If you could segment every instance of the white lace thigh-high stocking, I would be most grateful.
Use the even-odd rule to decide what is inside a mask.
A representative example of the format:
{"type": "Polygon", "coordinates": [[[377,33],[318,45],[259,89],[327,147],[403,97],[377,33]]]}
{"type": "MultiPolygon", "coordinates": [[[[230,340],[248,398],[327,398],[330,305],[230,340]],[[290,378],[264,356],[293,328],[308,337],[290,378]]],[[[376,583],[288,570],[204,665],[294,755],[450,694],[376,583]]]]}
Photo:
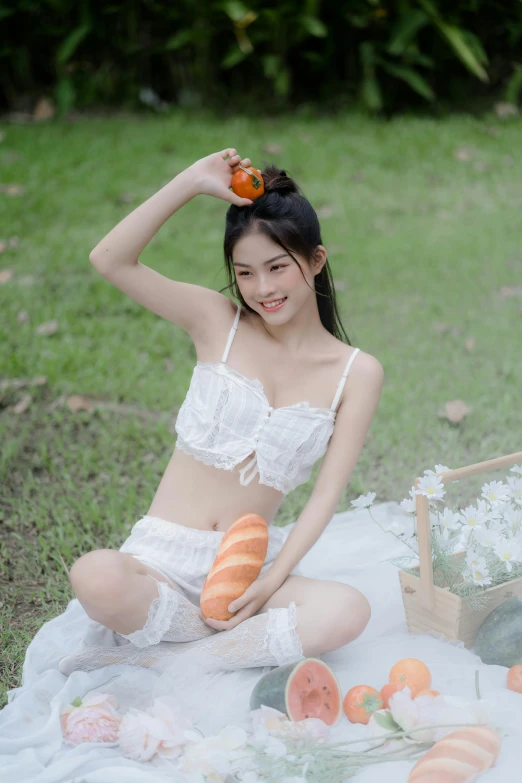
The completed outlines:
{"type": "Polygon", "coordinates": [[[203,621],[200,616],[200,608],[194,604],[179,591],[170,587],[166,582],[161,582],[150,576],[156,583],[158,591],[158,597],[153,600],[149,608],[148,618],[143,628],[129,634],[120,634],[135,646],[141,648],[157,644],[161,641],[178,642],[190,642],[210,636],[218,632],[203,621]]]}
{"type": "Polygon", "coordinates": [[[210,669],[232,670],[251,667],[278,666],[302,660],[305,656],[296,628],[296,605],[293,601],[288,608],[273,608],[264,613],[246,619],[231,630],[216,632],[213,636],[195,641],[176,644],[163,641],[151,646],[139,648],[132,644],[117,648],[95,647],[87,648],[77,654],[63,659],[60,663],[60,671],[67,675],[76,670],[88,671],[112,664],[126,664],[153,668],[161,672],[166,671],[177,660],[179,655],[188,654],[189,658],[196,652],[200,653],[210,669]]]}

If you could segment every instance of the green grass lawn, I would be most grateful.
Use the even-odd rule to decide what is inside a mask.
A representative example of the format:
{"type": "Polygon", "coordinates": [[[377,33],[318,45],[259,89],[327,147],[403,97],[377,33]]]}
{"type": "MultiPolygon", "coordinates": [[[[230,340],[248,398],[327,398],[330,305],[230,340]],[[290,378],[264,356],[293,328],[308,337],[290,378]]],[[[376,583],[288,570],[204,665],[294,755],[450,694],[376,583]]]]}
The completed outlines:
{"type": "MultiPolygon", "coordinates": [[[[0,270],[12,270],[12,277],[0,286],[0,378],[48,378],[43,386],[0,390],[0,589],[0,693],[18,684],[25,646],[42,622],[63,609],[71,595],[66,571],[80,554],[97,547],[118,547],[136,520],[146,511],[174,446],[174,418],[187,389],[195,358],[193,346],[185,332],[148,312],[109,285],[88,263],[89,250],[124,216],[194,160],[230,145],[259,166],[272,159],[297,179],[320,215],[344,324],[353,344],[378,357],[385,369],[386,383],[367,443],[338,509],[342,512],[360,492],[377,491],[377,501],[403,499],[416,476],[439,462],[454,467],[522,450],[522,256],[520,222],[522,207],[522,122],[459,117],[446,121],[406,118],[380,124],[360,117],[335,118],[217,119],[180,113],[160,118],[122,117],[38,126],[4,125],[0,153],[2,184],[20,184],[25,190],[19,196],[0,191],[1,241],[17,235],[19,245],[0,254],[0,270]],[[72,394],[91,395],[109,404],[103,410],[71,412],[62,401],[72,394]],[[462,399],[472,410],[458,426],[437,415],[446,401],[462,399]],[[36,333],[37,326],[56,319],[59,327],[50,337],[36,333]],[[12,410],[27,392],[32,398],[24,413],[12,410]]],[[[221,253],[226,202],[199,195],[168,222],[142,254],[143,262],[171,277],[217,289],[227,285],[221,253]]],[[[310,481],[285,499],[275,523],[292,522],[307,501],[319,464],[310,481]]],[[[471,483],[460,488],[472,500],[471,483]]]]}

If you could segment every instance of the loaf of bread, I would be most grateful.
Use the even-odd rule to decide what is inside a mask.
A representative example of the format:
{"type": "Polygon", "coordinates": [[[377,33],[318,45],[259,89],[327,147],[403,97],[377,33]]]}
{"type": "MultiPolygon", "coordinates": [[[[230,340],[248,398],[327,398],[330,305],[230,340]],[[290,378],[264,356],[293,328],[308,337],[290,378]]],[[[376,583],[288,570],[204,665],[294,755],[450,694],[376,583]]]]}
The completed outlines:
{"type": "Polygon", "coordinates": [[[200,598],[200,607],[204,617],[219,620],[228,620],[235,614],[228,611],[229,604],[243,594],[246,590],[258,577],[266,557],[268,545],[268,526],[262,517],[254,513],[248,513],[238,518],[226,532],[221,542],[218,552],[205,581],[200,598]]]}
{"type": "Polygon", "coordinates": [[[486,726],[474,726],[458,730],[449,734],[437,742],[417,763],[413,768],[408,779],[408,783],[464,783],[475,779],[477,775],[493,766],[498,756],[500,749],[500,736],[492,729],[486,726]]]}

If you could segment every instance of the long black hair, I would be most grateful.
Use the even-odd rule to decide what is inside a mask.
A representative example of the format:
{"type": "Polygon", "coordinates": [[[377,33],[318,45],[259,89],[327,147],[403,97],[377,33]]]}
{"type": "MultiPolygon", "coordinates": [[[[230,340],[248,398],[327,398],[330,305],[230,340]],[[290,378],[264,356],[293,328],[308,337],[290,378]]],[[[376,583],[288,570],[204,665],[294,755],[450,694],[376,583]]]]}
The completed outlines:
{"type": "MultiPolygon", "coordinates": [[[[236,281],[232,257],[233,247],[242,236],[253,231],[263,233],[287,252],[298,265],[305,280],[301,266],[291,250],[310,262],[318,245],[322,245],[320,226],[317,214],[296,183],[285,171],[269,164],[261,171],[266,191],[249,206],[243,208],[232,204],[227,211],[224,241],[224,253],[228,284],[220,292],[231,289],[234,296],[250,311],[254,312],[243,299],[236,281]]],[[[351,344],[342,324],[338,310],[334,285],[328,259],[315,277],[316,297],[321,323],[333,335],[342,341],[351,344]]]]}

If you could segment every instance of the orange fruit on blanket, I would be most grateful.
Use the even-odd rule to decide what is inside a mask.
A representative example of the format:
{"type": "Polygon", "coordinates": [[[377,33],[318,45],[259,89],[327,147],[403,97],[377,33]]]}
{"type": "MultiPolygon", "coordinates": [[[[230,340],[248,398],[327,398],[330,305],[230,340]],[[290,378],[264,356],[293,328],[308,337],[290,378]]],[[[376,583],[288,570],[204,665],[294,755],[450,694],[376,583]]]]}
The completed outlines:
{"type": "Polygon", "coordinates": [[[413,658],[406,658],[397,662],[390,671],[389,680],[389,684],[402,683],[410,688],[412,699],[422,690],[430,689],[432,679],[431,674],[427,666],[420,660],[413,658]]]}
{"type": "Polygon", "coordinates": [[[250,166],[249,168],[241,167],[232,175],[231,185],[233,192],[240,197],[255,200],[265,193],[264,182],[261,171],[250,166]]]}
{"type": "Polygon", "coordinates": [[[415,698],[417,698],[424,695],[428,695],[434,698],[440,695],[440,692],[433,690],[429,689],[425,689],[419,692],[418,692],[415,698]]]}
{"type": "Polygon", "coordinates": [[[354,687],[348,691],[343,700],[343,709],[347,718],[353,723],[368,724],[372,713],[382,708],[382,700],[379,696],[379,692],[375,688],[365,685],[360,685],[354,687]]]}
{"type": "Polygon", "coordinates": [[[522,694],[522,664],[516,664],[510,668],[507,674],[507,688],[511,690],[522,694]]]}
{"type": "Polygon", "coordinates": [[[405,684],[400,682],[392,684],[388,683],[381,688],[379,695],[383,702],[383,706],[385,709],[389,709],[389,700],[393,694],[405,687],[405,684]]]}

